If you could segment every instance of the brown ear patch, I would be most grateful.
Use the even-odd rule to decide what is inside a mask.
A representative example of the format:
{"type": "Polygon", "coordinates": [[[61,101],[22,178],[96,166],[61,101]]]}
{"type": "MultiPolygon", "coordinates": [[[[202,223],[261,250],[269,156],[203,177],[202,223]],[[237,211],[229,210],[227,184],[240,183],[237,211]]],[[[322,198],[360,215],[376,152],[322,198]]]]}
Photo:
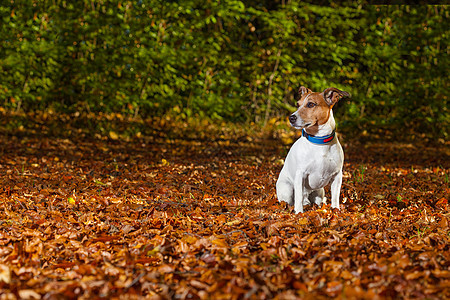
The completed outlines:
{"type": "Polygon", "coordinates": [[[306,94],[312,93],[313,92],[309,89],[303,86],[301,86],[298,92],[301,96],[305,95],[306,94]]]}
{"type": "Polygon", "coordinates": [[[332,87],[325,89],[322,94],[326,102],[329,106],[333,106],[334,105],[342,98],[351,96],[348,92],[342,91],[336,88],[332,87]]]}

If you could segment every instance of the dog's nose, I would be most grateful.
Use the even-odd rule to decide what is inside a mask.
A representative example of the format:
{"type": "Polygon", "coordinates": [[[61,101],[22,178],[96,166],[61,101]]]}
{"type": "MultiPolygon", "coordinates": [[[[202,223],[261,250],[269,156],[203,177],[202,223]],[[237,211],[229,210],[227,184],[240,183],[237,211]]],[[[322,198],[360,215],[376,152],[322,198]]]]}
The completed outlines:
{"type": "Polygon", "coordinates": [[[293,114],[289,116],[289,120],[291,124],[294,124],[296,122],[297,118],[294,114],[293,114]]]}

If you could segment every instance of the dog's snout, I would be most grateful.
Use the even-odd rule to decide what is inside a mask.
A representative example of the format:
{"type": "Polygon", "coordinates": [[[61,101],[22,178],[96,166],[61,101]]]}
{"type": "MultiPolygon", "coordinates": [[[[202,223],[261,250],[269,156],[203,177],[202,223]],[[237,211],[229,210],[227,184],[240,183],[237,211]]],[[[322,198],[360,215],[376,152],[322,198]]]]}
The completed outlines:
{"type": "Polygon", "coordinates": [[[289,120],[291,124],[294,124],[296,122],[297,118],[295,114],[293,114],[289,116],[289,120]]]}

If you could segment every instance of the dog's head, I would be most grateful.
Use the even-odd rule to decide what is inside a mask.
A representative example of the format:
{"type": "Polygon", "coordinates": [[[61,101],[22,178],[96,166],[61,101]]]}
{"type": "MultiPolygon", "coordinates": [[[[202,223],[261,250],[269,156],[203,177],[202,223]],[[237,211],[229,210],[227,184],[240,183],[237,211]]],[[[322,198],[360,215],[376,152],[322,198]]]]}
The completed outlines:
{"type": "Polygon", "coordinates": [[[330,112],[334,105],[343,97],[350,97],[349,93],[333,87],[325,89],[322,93],[314,92],[303,86],[299,90],[299,99],[297,102],[297,111],[292,114],[289,118],[291,125],[297,129],[301,129],[324,124],[327,122],[330,116],[330,112]]]}

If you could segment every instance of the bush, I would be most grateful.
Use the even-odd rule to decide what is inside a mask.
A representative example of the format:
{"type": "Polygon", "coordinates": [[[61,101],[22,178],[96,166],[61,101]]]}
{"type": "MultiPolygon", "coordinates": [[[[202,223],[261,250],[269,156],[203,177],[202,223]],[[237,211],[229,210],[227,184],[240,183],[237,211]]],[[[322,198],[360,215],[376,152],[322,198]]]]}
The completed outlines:
{"type": "Polygon", "coordinates": [[[23,1],[0,4],[0,15],[4,24],[0,29],[0,96],[7,108],[19,110],[52,109],[68,111],[116,111],[145,116],[161,116],[176,107],[183,116],[242,121],[267,121],[270,117],[287,114],[292,107],[296,90],[302,84],[318,92],[331,85],[349,91],[354,97],[340,104],[344,116],[341,120],[371,121],[380,124],[406,125],[448,135],[447,60],[448,32],[445,20],[448,13],[447,6],[383,6],[363,5],[348,1],[344,7],[336,5],[320,6],[311,1],[219,1],[120,1],[116,0],[90,1],[23,1]]]}

